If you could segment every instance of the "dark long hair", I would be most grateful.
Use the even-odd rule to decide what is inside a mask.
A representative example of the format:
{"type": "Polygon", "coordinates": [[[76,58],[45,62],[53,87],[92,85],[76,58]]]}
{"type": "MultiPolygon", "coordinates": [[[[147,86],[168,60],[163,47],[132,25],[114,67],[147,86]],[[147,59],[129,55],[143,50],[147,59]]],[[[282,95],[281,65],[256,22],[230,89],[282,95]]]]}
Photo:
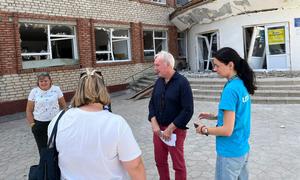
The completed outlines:
{"type": "Polygon", "coordinates": [[[253,71],[249,65],[246,60],[242,59],[238,53],[233,49],[228,47],[224,47],[219,50],[214,54],[213,53],[213,57],[220,61],[226,65],[230,62],[233,62],[235,71],[236,71],[238,76],[243,82],[249,94],[253,95],[255,90],[257,89],[256,84],[256,79],[255,75],[253,71]]]}

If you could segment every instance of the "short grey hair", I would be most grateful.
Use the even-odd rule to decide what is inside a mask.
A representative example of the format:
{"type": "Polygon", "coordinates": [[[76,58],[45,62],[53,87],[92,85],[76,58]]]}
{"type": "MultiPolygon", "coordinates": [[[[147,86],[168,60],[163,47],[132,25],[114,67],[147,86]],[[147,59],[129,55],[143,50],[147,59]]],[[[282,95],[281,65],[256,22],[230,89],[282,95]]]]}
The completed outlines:
{"type": "Polygon", "coordinates": [[[175,65],[175,61],[174,58],[172,54],[166,51],[160,51],[159,53],[155,55],[154,60],[159,57],[162,57],[163,61],[167,64],[169,64],[173,69],[175,65]]]}

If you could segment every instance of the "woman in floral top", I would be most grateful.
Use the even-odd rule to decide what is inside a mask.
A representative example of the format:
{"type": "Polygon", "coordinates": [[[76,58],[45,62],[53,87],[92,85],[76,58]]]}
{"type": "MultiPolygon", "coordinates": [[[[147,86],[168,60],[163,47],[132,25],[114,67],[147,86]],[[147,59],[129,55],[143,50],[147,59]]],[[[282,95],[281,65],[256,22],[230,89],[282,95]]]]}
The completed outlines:
{"type": "Polygon", "coordinates": [[[50,76],[48,72],[42,72],[37,77],[38,79],[37,83],[38,87],[33,88],[28,96],[28,100],[27,104],[26,111],[27,120],[31,127],[31,129],[38,147],[39,153],[41,153],[41,150],[47,146],[47,129],[50,122],[56,115],[60,110],[60,108],[65,109],[66,107],[66,103],[64,99],[63,94],[59,87],[52,85],[52,81],[50,76]]]}

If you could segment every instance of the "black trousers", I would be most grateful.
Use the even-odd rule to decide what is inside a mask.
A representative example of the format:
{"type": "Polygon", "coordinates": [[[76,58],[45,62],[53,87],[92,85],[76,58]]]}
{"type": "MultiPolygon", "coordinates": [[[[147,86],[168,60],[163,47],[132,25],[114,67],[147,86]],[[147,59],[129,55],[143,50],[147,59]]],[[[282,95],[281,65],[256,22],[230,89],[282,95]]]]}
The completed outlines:
{"type": "Polygon", "coordinates": [[[32,132],[33,134],[38,147],[39,153],[41,156],[41,151],[42,149],[47,147],[48,136],[47,134],[48,126],[50,122],[51,121],[44,122],[35,120],[35,124],[32,128],[32,132]]]}

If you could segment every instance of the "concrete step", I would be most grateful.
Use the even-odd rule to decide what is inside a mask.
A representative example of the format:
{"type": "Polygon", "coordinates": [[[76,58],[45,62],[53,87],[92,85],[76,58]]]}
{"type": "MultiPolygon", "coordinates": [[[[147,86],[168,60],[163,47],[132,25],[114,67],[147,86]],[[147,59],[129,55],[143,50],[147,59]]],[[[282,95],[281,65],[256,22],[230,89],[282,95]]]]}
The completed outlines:
{"type": "Polygon", "coordinates": [[[300,85],[300,78],[260,78],[262,79],[257,79],[257,83],[258,87],[260,85],[281,85],[279,86],[286,85],[300,85]]]}
{"type": "Polygon", "coordinates": [[[142,78],[138,80],[137,83],[141,83],[139,82],[144,83],[151,84],[155,82],[155,79],[143,78],[142,78]]]}
{"type": "Polygon", "coordinates": [[[207,90],[222,90],[224,86],[224,83],[223,85],[219,85],[219,84],[214,85],[208,84],[210,85],[204,84],[199,85],[201,84],[190,84],[190,85],[192,89],[207,90]]]}
{"type": "Polygon", "coordinates": [[[130,85],[130,88],[136,91],[136,92],[141,90],[145,88],[150,86],[150,85],[154,84],[155,81],[152,81],[144,79],[140,79],[139,81],[135,82],[135,83],[130,85]]]}
{"type": "Polygon", "coordinates": [[[188,78],[188,80],[190,83],[191,84],[199,85],[203,84],[208,85],[223,85],[227,82],[226,81],[223,77],[222,79],[220,78],[198,78],[196,79],[192,78],[188,78]]]}
{"type": "Polygon", "coordinates": [[[138,82],[133,85],[135,87],[144,88],[142,87],[147,87],[152,83],[138,82]]]}
{"type": "MultiPolygon", "coordinates": [[[[299,97],[300,99],[300,91],[296,90],[262,90],[258,90],[256,91],[255,92],[254,97],[289,97],[299,97]]],[[[194,95],[214,96],[216,96],[220,95],[222,91],[220,90],[208,90],[196,89],[192,89],[194,95]]]]}
{"type": "Polygon", "coordinates": [[[155,79],[155,81],[158,77],[158,76],[152,73],[153,74],[149,73],[147,74],[146,74],[141,78],[151,79],[155,79]]]}
{"type": "MultiPolygon", "coordinates": [[[[252,97],[251,98],[252,103],[257,104],[300,104],[300,97],[254,97],[256,96],[252,97]]],[[[218,102],[220,97],[218,96],[210,96],[194,95],[194,100],[199,101],[209,101],[218,102]]]]}
{"type": "MultiPolygon", "coordinates": [[[[300,84],[298,85],[258,85],[258,90],[275,90],[273,89],[280,90],[296,90],[300,91],[300,84]]],[[[211,90],[222,90],[224,86],[224,84],[217,84],[213,85],[209,84],[190,84],[192,89],[196,89],[211,90]]]]}
{"type": "MultiPolygon", "coordinates": [[[[281,86],[286,85],[300,85],[300,78],[269,78],[265,79],[257,79],[257,85],[260,86],[273,86],[277,85],[281,86]]],[[[227,80],[223,78],[188,78],[190,84],[194,84],[199,85],[197,84],[214,85],[223,85],[225,84],[227,80]]]]}
{"type": "MultiPolygon", "coordinates": [[[[258,90],[256,91],[254,96],[252,97],[253,103],[268,104],[300,104],[300,76],[270,76],[272,77],[266,76],[259,76],[256,78],[258,90]]],[[[209,74],[203,74],[187,74],[188,79],[192,88],[195,100],[208,101],[219,101],[220,95],[222,90],[224,86],[227,81],[225,78],[221,78],[217,76],[213,73],[209,74]]]]}
{"type": "Polygon", "coordinates": [[[300,84],[296,84],[298,85],[258,85],[258,90],[276,90],[274,89],[279,90],[296,90],[300,91],[300,84]]]}

